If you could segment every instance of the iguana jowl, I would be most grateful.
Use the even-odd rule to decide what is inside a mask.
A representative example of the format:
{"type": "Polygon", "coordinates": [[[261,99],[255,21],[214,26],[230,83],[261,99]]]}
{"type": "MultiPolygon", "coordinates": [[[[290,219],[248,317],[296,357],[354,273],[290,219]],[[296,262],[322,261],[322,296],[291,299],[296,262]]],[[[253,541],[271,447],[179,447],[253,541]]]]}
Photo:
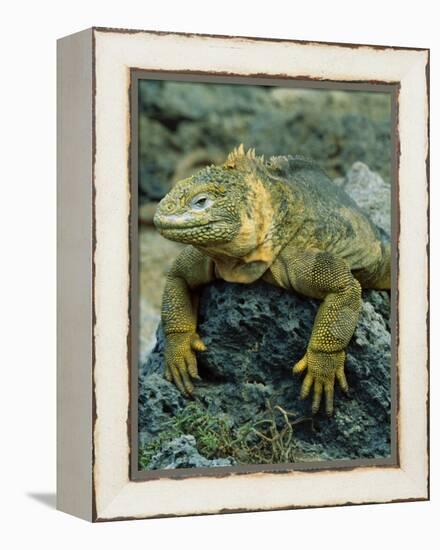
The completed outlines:
{"type": "Polygon", "coordinates": [[[313,161],[291,156],[273,157],[266,161],[250,149],[246,154],[242,145],[231,152],[223,165],[206,167],[191,177],[177,183],[159,204],[154,219],[157,229],[165,237],[188,245],[177,258],[167,277],[162,306],[162,320],[165,336],[165,375],[185,394],[193,394],[193,379],[199,379],[195,352],[206,349],[197,332],[197,288],[218,278],[231,282],[251,283],[259,279],[322,301],[315,319],[309,343],[304,356],[293,368],[294,373],[305,371],[300,397],[306,398],[313,387],[312,412],[317,412],[324,392],[327,414],[332,414],[335,378],[345,392],[348,388],[344,371],[345,349],[355,330],[361,305],[361,288],[390,289],[390,245],[366,215],[344,191],[335,185],[313,161]]]}

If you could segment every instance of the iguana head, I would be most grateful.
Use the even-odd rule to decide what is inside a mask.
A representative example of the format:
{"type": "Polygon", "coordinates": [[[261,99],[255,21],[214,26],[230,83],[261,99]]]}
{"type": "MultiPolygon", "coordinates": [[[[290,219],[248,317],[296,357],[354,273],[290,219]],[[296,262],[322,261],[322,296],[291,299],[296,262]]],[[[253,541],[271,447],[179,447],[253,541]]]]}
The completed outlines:
{"type": "Polygon", "coordinates": [[[154,217],[154,223],[159,232],[165,237],[171,240],[203,247],[210,247],[230,243],[236,239],[242,229],[244,212],[251,210],[252,194],[248,183],[249,167],[238,159],[250,160],[252,154],[245,155],[242,145],[229,155],[227,161],[222,166],[211,166],[204,168],[192,176],[176,183],[171,190],[162,200],[159,204],[154,217]]]}

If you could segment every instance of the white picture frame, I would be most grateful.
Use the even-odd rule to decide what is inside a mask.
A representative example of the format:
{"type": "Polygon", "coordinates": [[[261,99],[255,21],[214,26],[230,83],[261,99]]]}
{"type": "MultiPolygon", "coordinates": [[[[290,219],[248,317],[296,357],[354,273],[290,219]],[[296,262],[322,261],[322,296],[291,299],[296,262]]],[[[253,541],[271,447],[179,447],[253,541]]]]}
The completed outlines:
{"type": "Polygon", "coordinates": [[[429,397],[428,318],[429,80],[429,50],[421,49],[186,34],[94,28],[61,39],[58,44],[58,468],[57,508],[91,521],[298,508],[429,499],[428,407],[429,397]],[[397,374],[397,456],[394,464],[306,470],[258,471],[223,473],[197,473],[183,477],[162,474],[147,480],[132,475],[132,423],[130,370],[133,336],[130,317],[132,200],[131,171],[130,89],[132,70],[189,75],[210,75],[342,83],[393,84],[397,90],[396,164],[398,184],[395,237],[398,254],[396,278],[398,323],[395,355],[397,374]]]}

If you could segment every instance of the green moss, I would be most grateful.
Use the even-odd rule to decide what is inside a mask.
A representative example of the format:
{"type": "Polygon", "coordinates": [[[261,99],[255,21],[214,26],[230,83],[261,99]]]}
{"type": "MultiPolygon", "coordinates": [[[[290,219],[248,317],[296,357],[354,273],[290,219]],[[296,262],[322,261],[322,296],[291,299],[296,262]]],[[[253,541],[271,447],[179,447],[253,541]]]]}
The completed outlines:
{"type": "Polygon", "coordinates": [[[163,445],[182,435],[191,435],[195,438],[198,452],[208,459],[231,458],[238,464],[271,464],[293,462],[297,461],[297,455],[294,437],[294,426],[300,422],[311,421],[310,417],[291,419],[293,415],[280,407],[267,402],[265,411],[256,419],[245,423],[238,427],[232,425],[228,416],[224,414],[214,416],[208,412],[200,402],[192,402],[177,415],[165,425],[161,434],[142,446],[139,452],[139,468],[144,469],[149,469],[149,465],[154,455],[160,451],[163,445]]]}

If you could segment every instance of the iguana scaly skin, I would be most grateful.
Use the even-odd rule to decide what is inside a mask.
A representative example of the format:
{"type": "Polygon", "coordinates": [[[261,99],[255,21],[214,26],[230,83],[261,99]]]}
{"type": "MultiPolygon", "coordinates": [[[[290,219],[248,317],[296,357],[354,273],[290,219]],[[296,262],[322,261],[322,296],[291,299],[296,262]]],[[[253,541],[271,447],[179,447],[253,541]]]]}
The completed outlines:
{"type": "Polygon", "coordinates": [[[323,392],[326,398],[326,413],[332,415],[335,378],[344,391],[348,390],[344,369],[345,349],[354,332],[361,306],[361,288],[390,289],[390,246],[386,239],[347,194],[335,185],[314,162],[298,157],[273,157],[266,161],[252,150],[245,153],[242,145],[230,153],[224,165],[206,167],[191,177],[178,182],[159,204],[154,219],[155,226],[165,238],[188,244],[176,260],[167,277],[162,306],[162,320],[165,336],[165,374],[184,394],[191,395],[193,391],[193,379],[199,379],[195,352],[206,349],[197,332],[197,288],[216,279],[246,284],[261,279],[284,289],[322,300],[305,354],[292,370],[296,373],[306,371],[300,396],[305,399],[313,388],[312,412],[318,412],[323,392]]]}

